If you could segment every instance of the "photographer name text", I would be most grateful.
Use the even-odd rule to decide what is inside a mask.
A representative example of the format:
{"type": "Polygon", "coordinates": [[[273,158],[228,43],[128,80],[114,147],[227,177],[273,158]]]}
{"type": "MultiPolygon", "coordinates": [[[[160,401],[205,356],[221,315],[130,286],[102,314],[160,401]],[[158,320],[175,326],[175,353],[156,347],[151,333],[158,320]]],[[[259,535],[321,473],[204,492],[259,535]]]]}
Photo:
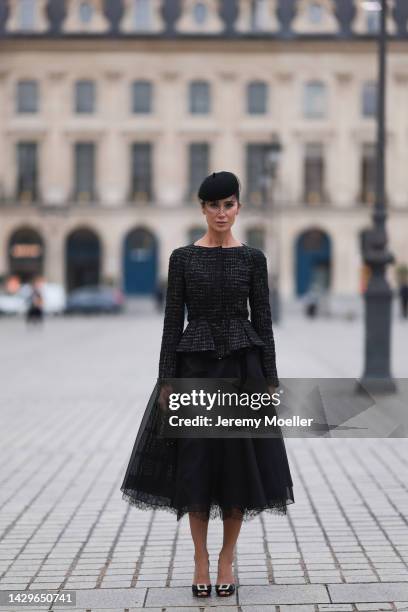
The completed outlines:
{"type": "Polygon", "coordinates": [[[286,426],[291,427],[310,427],[314,419],[295,416],[291,418],[280,418],[275,415],[271,417],[265,416],[261,418],[250,417],[246,418],[228,418],[220,416],[215,421],[210,417],[201,415],[191,418],[180,417],[175,415],[169,417],[168,421],[170,426],[175,427],[252,427],[257,429],[262,425],[266,427],[286,426]]]}

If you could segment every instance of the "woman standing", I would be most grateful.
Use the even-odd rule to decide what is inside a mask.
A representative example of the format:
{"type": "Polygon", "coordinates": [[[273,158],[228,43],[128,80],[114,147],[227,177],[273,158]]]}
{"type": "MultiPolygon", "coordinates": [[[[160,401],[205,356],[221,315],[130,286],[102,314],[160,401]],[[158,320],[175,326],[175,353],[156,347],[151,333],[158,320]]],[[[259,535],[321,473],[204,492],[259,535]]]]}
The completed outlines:
{"type": "Polygon", "coordinates": [[[171,387],[166,382],[167,378],[187,377],[256,379],[264,381],[272,395],[279,385],[275,360],[275,349],[270,310],[266,256],[260,250],[238,242],[230,231],[241,208],[238,177],[229,172],[218,172],[209,176],[203,181],[198,194],[208,227],[207,233],[195,243],[176,248],[170,255],[164,324],[159,365],[159,377],[146,408],[121,490],[125,499],[141,508],[162,508],[177,513],[177,521],[188,512],[195,553],[195,570],[192,588],[194,595],[207,598],[211,592],[207,543],[208,520],[217,516],[222,517],[224,530],[223,545],[219,554],[216,593],[220,596],[230,596],[235,590],[232,566],[235,547],[242,522],[265,510],[286,515],[287,504],[294,503],[293,486],[283,438],[179,438],[175,440],[160,438],[157,433],[157,414],[166,404],[171,387]],[[183,333],[185,304],[188,312],[188,324],[183,333]],[[248,320],[248,299],[252,320],[248,320]]]}

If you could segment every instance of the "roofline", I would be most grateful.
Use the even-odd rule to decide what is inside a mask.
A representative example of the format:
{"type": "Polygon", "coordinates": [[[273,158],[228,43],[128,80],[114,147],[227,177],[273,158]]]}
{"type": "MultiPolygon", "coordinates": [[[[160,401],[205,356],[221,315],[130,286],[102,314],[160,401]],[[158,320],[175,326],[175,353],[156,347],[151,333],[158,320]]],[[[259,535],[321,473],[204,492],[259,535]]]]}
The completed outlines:
{"type": "MultiPolygon", "coordinates": [[[[353,38],[306,37],[293,39],[278,38],[257,39],[249,38],[233,39],[206,37],[185,37],[177,39],[151,36],[110,38],[96,35],[92,37],[86,36],[73,35],[68,37],[54,37],[36,36],[23,38],[18,36],[0,39],[0,50],[5,51],[17,51],[21,52],[35,50],[40,51],[59,50],[63,51],[67,49],[71,52],[91,51],[102,52],[117,52],[129,50],[155,52],[179,52],[188,51],[249,53],[270,51],[300,52],[315,51],[317,47],[322,50],[333,52],[375,52],[379,41],[376,37],[363,35],[353,38]]],[[[408,38],[393,37],[388,40],[388,51],[407,51],[408,38]]]]}

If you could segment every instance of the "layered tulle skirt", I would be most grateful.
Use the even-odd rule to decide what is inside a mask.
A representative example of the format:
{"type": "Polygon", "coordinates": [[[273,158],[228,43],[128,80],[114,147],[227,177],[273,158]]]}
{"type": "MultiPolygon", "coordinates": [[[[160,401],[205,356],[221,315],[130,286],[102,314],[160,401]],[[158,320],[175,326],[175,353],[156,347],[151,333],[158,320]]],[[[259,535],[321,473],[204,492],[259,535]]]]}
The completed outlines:
{"type": "MultiPolygon", "coordinates": [[[[196,516],[205,520],[216,517],[249,519],[263,511],[286,514],[288,505],[294,503],[293,484],[283,437],[208,437],[204,438],[190,437],[172,439],[160,437],[159,430],[160,409],[157,402],[160,386],[158,380],[151,394],[140,425],[121,489],[125,500],[143,509],[161,509],[175,512],[178,521],[186,512],[194,512],[196,516]]],[[[227,378],[241,379],[245,376],[257,380],[265,380],[262,370],[260,348],[256,346],[234,351],[220,360],[210,352],[178,352],[177,376],[183,378],[227,378]]]]}

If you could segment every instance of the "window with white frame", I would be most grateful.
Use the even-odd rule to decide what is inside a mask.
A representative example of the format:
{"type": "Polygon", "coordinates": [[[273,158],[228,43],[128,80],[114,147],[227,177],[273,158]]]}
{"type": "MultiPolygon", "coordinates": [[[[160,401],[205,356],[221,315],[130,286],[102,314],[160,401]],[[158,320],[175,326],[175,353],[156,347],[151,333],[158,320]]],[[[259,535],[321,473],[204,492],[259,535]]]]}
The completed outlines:
{"type": "Polygon", "coordinates": [[[251,227],[246,229],[246,244],[255,248],[265,251],[265,227],[251,227]]]}
{"type": "Polygon", "coordinates": [[[375,200],[376,186],[376,146],[372,143],[363,143],[361,161],[361,173],[360,178],[361,184],[360,195],[360,199],[363,204],[373,204],[375,200]]]}
{"type": "Polygon", "coordinates": [[[49,0],[3,0],[3,4],[7,4],[9,9],[5,29],[8,32],[45,32],[49,27],[49,22],[46,8],[49,0]]]}
{"type": "Polygon", "coordinates": [[[210,89],[210,84],[205,81],[192,81],[189,85],[189,110],[191,114],[209,114],[211,110],[210,89]]]}
{"type": "Polygon", "coordinates": [[[135,29],[148,30],[151,26],[151,4],[150,0],[133,0],[133,13],[134,25],[135,29]]]}
{"type": "Polygon", "coordinates": [[[38,113],[38,85],[37,81],[29,79],[17,81],[16,88],[16,112],[20,114],[31,113],[38,113]]]}
{"type": "Polygon", "coordinates": [[[139,114],[148,114],[152,112],[152,97],[153,93],[152,82],[145,80],[137,80],[132,83],[131,88],[131,105],[132,113],[139,114]]]}
{"type": "Polygon", "coordinates": [[[255,31],[263,29],[263,16],[265,12],[267,0],[248,0],[250,4],[250,30],[255,31]]]}
{"type": "Polygon", "coordinates": [[[79,142],[74,144],[74,199],[77,201],[88,201],[95,200],[95,143],[91,142],[79,142]]]}
{"type": "Polygon", "coordinates": [[[95,84],[93,80],[78,80],[75,84],[75,112],[81,114],[81,113],[88,114],[95,112],[95,84]]]}
{"type": "Polygon", "coordinates": [[[261,32],[277,32],[280,28],[278,13],[279,0],[236,0],[236,5],[238,10],[234,25],[234,29],[238,32],[250,32],[254,33],[261,32]]]}
{"type": "Polygon", "coordinates": [[[377,96],[378,98],[377,81],[368,81],[363,83],[362,90],[362,113],[363,117],[375,117],[377,112],[377,96]]]}
{"type": "Polygon", "coordinates": [[[37,142],[25,141],[21,141],[16,144],[16,165],[17,169],[16,184],[16,198],[20,200],[33,201],[37,200],[38,196],[38,147],[37,142]]]}
{"type": "Polygon", "coordinates": [[[265,114],[267,111],[267,106],[268,88],[266,83],[262,81],[253,81],[248,84],[247,89],[247,112],[252,115],[261,114],[265,114]]]}
{"type": "Polygon", "coordinates": [[[324,175],[325,171],[324,150],[322,144],[317,142],[307,143],[306,146],[304,162],[304,200],[307,204],[312,205],[320,204],[324,201],[325,197],[324,181],[325,179],[324,175]]]}
{"type": "MultiPolygon", "coordinates": [[[[352,31],[358,34],[362,34],[377,35],[381,28],[381,0],[354,0],[355,13],[352,22],[352,31]]],[[[398,1],[402,4],[406,4],[406,0],[386,0],[385,4],[386,8],[385,19],[387,33],[393,35],[397,33],[397,28],[395,11],[398,1]]]]}
{"type": "Polygon", "coordinates": [[[270,162],[272,147],[270,143],[260,142],[258,143],[248,143],[246,146],[246,195],[248,204],[259,207],[266,206],[269,202],[272,196],[273,179],[270,162]]]}
{"type": "Polygon", "coordinates": [[[110,27],[110,23],[105,13],[105,4],[104,0],[65,0],[66,12],[62,28],[64,32],[78,32],[82,31],[87,32],[106,32],[110,27]]]}
{"type": "Polygon", "coordinates": [[[336,4],[335,0],[298,0],[296,4],[297,7],[295,16],[291,23],[292,31],[298,33],[313,33],[315,32],[331,34],[338,32],[339,28],[339,23],[336,14],[336,4]]]}
{"type": "Polygon", "coordinates": [[[193,16],[194,20],[197,25],[202,25],[206,22],[208,15],[208,9],[207,5],[203,2],[197,2],[194,4],[193,11],[193,16]]]}
{"type": "Polygon", "coordinates": [[[87,25],[91,23],[94,15],[94,8],[91,2],[84,0],[79,3],[78,11],[79,21],[83,24],[87,25]]]}
{"type": "Polygon", "coordinates": [[[188,156],[189,171],[188,186],[188,198],[193,199],[196,195],[200,184],[209,173],[209,163],[210,147],[208,143],[204,142],[189,143],[188,156]]]}
{"type": "Polygon", "coordinates": [[[220,14],[219,10],[222,3],[221,0],[180,0],[179,5],[180,9],[178,17],[174,24],[175,31],[188,33],[189,32],[216,33],[222,32],[225,26],[220,14]]]}
{"type": "Polygon", "coordinates": [[[156,33],[162,31],[165,27],[165,22],[162,10],[164,4],[163,0],[122,0],[123,10],[120,26],[121,31],[126,32],[137,32],[156,33]]]}
{"type": "Polygon", "coordinates": [[[381,7],[379,0],[364,0],[363,4],[363,8],[365,16],[366,29],[368,33],[375,33],[379,32],[380,27],[381,7]]]}
{"type": "Polygon", "coordinates": [[[152,144],[149,142],[138,142],[131,145],[131,200],[138,202],[150,202],[153,198],[153,180],[152,157],[152,144]]]}
{"type": "Polygon", "coordinates": [[[20,30],[34,30],[36,25],[36,0],[19,0],[17,7],[17,20],[18,26],[20,30]]]}
{"type": "Polygon", "coordinates": [[[318,81],[309,81],[304,85],[303,98],[303,115],[307,118],[324,118],[327,113],[327,89],[325,83],[318,81]]]}
{"type": "Polygon", "coordinates": [[[312,2],[308,5],[307,12],[308,18],[311,23],[315,24],[319,24],[322,22],[324,15],[324,11],[323,7],[320,3],[316,2],[312,2]]]}

